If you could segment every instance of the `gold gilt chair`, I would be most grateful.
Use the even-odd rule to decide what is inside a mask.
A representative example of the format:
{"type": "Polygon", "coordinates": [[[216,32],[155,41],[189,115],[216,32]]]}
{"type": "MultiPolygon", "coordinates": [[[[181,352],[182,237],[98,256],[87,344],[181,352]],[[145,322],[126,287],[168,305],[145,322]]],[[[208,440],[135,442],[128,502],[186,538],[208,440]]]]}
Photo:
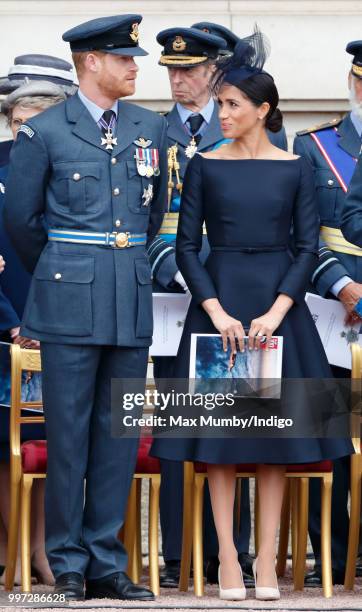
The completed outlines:
{"type": "Polygon", "coordinates": [[[351,343],[352,363],[352,440],[355,452],[351,457],[350,498],[350,511],[349,534],[347,559],[344,585],[347,590],[353,589],[355,580],[356,563],[358,551],[360,523],[361,503],[362,460],[361,449],[361,398],[362,382],[361,378],[362,370],[362,348],[356,343],[351,343]]]}
{"type": "Polygon", "coordinates": [[[161,476],[159,459],[149,456],[149,452],[152,441],[150,437],[141,438],[138,452],[136,468],[129,496],[124,531],[124,543],[129,556],[128,571],[131,578],[135,583],[139,583],[142,572],[141,520],[141,487],[143,479],[149,479],[149,509],[148,534],[150,587],[156,596],[160,594],[158,547],[159,542],[158,531],[159,497],[161,476]]]}
{"type": "MultiPolygon", "coordinates": [[[[309,477],[316,477],[321,479],[322,502],[321,526],[322,579],[324,596],[329,597],[333,596],[331,550],[331,492],[333,473],[333,464],[329,460],[318,463],[302,465],[288,465],[287,470],[287,484],[283,507],[282,516],[281,539],[277,569],[278,575],[282,575],[285,567],[288,542],[289,520],[289,489],[288,480],[291,479],[292,518],[293,568],[294,588],[301,591],[304,587],[304,581],[308,528],[308,503],[309,477]]],[[[194,590],[196,596],[203,596],[204,592],[203,569],[203,527],[202,523],[204,483],[207,477],[206,465],[199,463],[190,463],[185,464],[185,486],[193,489],[188,501],[190,507],[188,512],[184,513],[182,559],[181,563],[180,590],[187,591],[190,576],[191,554],[193,558],[194,590]]],[[[237,468],[237,478],[251,478],[256,476],[256,464],[239,464],[237,468]]],[[[258,547],[258,516],[255,516],[255,523],[256,551],[258,547]]]]}
{"type": "Polygon", "coordinates": [[[22,409],[29,408],[42,410],[42,402],[24,402],[21,397],[22,377],[22,372],[41,372],[40,350],[21,349],[19,345],[12,344],[11,349],[11,403],[10,426],[10,512],[5,583],[6,590],[13,590],[16,566],[19,532],[19,517],[20,519],[22,592],[31,592],[30,520],[32,487],[34,479],[46,477],[47,450],[45,440],[38,440],[21,443],[21,427],[27,424],[44,423],[44,416],[40,414],[32,414],[22,415],[22,409]]]}

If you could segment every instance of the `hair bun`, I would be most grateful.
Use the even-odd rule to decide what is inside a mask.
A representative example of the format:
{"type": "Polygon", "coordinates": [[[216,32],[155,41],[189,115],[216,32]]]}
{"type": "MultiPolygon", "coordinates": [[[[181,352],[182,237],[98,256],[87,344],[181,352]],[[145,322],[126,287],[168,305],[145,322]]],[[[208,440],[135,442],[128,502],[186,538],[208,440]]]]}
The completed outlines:
{"type": "Polygon", "coordinates": [[[281,112],[279,108],[277,107],[266,120],[265,127],[271,131],[272,132],[277,132],[281,130],[283,125],[283,117],[281,112]]]}

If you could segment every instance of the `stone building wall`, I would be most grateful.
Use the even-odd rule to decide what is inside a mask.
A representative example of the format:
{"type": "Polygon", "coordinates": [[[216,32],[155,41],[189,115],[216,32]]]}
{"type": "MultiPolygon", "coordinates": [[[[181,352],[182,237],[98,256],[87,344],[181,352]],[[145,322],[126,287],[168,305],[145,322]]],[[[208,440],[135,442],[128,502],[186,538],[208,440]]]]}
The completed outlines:
{"type": "MultiPolygon", "coordinates": [[[[69,49],[61,39],[62,32],[82,21],[100,16],[128,12],[141,13],[144,17],[140,30],[141,44],[150,52],[149,56],[138,60],[140,70],[135,101],[155,110],[167,110],[171,105],[166,69],[157,65],[160,49],[155,39],[156,33],[162,29],[176,25],[188,26],[198,20],[211,20],[225,25],[241,36],[251,33],[255,21],[270,39],[272,51],[266,67],[276,80],[281,100],[280,106],[284,114],[287,131],[290,138],[296,130],[331,118],[348,110],[347,91],[347,75],[351,59],[344,51],[347,41],[362,38],[362,0],[73,0],[0,0],[0,75],[5,75],[15,56],[27,52],[51,54],[70,59],[69,49]]],[[[0,125],[0,138],[6,138],[8,134],[3,121],[0,125]]]]}

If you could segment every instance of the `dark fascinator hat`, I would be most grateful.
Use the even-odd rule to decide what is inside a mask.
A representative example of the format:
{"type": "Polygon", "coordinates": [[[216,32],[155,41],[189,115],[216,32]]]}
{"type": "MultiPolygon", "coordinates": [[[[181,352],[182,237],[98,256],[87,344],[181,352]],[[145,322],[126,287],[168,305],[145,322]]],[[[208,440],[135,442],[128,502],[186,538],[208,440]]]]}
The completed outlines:
{"type": "Polygon", "coordinates": [[[253,34],[239,40],[235,47],[233,55],[225,58],[220,58],[217,63],[217,69],[213,85],[213,89],[218,89],[224,81],[232,85],[237,86],[244,80],[258,74],[268,74],[263,69],[266,60],[270,53],[270,45],[268,40],[262,32],[255,26],[253,34]]]}

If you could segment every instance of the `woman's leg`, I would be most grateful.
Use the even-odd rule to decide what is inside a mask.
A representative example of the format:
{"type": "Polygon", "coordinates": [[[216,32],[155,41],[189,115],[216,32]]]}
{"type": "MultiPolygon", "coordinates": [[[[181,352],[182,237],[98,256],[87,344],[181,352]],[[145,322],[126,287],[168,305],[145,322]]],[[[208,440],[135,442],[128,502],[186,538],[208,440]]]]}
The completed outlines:
{"type": "Polygon", "coordinates": [[[235,493],[235,484],[236,476],[235,465],[218,465],[208,464],[207,468],[210,494],[214,520],[218,538],[219,548],[220,572],[220,579],[222,588],[226,589],[231,588],[237,588],[242,586],[242,580],[238,558],[238,554],[234,543],[233,532],[233,516],[235,493]]]}
{"type": "Polygon", "coordinates": [[[259,546],[257,568],[257,582],[259,587],[262,586],[277,587],[277,581],[275,569],[276,543],[276,538],[279,525],[285,484],[285,466],[271,465],[259,465],[257,468],[257,480],[259,496],[260,517],[259,536],[259,546]]]}
{"type": "MultiPolygon", "coordinates": [[[[0,554],[1,556],[0,564],[5,565],[6,560],[7,542],[10,508],[10,466],[8,461],[0,461],[0,512],[1,534],[1,544],[0,542],[1,550],[0,554]]],[[[15,584],[20,584],[21,579],[20,566],[20,550],[18,547],[18,556],[15,577],[15,584]]],[[[4,573],[0,580],[1,585],[4,583],[5,574],[4,573]]]]}
{"type": "MultiPolygon", "coordinates": [[[[53,584],[54,580],[45,554],[44,523],[44,494],[45,480],[39,481],[35,480],[33,484],[32,501],[32,528],[31,549],[32,561],[35,567],[38,571],[39,577],[44,584],[53,584]]],[[[3,564],[1,560],[6,558],[7,535],[9,522],[10,502],[10,467],[8,462],[0,462],[0,564],[3,564]]],[[[15,579],[15,584],[20,584],[20,550],[18,550],[18,558],[15,579]]]]}
{"type": "Polygon", "coordinates": [[[31,546],[32,564],[37,573],[38,580],[43,584],[52,585],[54,584],[54,578],[49,566],[45,551],[45,527],[44,504],[45,479],[35,479],[33,484],[32,501],[32,533],[31,546]]]}

